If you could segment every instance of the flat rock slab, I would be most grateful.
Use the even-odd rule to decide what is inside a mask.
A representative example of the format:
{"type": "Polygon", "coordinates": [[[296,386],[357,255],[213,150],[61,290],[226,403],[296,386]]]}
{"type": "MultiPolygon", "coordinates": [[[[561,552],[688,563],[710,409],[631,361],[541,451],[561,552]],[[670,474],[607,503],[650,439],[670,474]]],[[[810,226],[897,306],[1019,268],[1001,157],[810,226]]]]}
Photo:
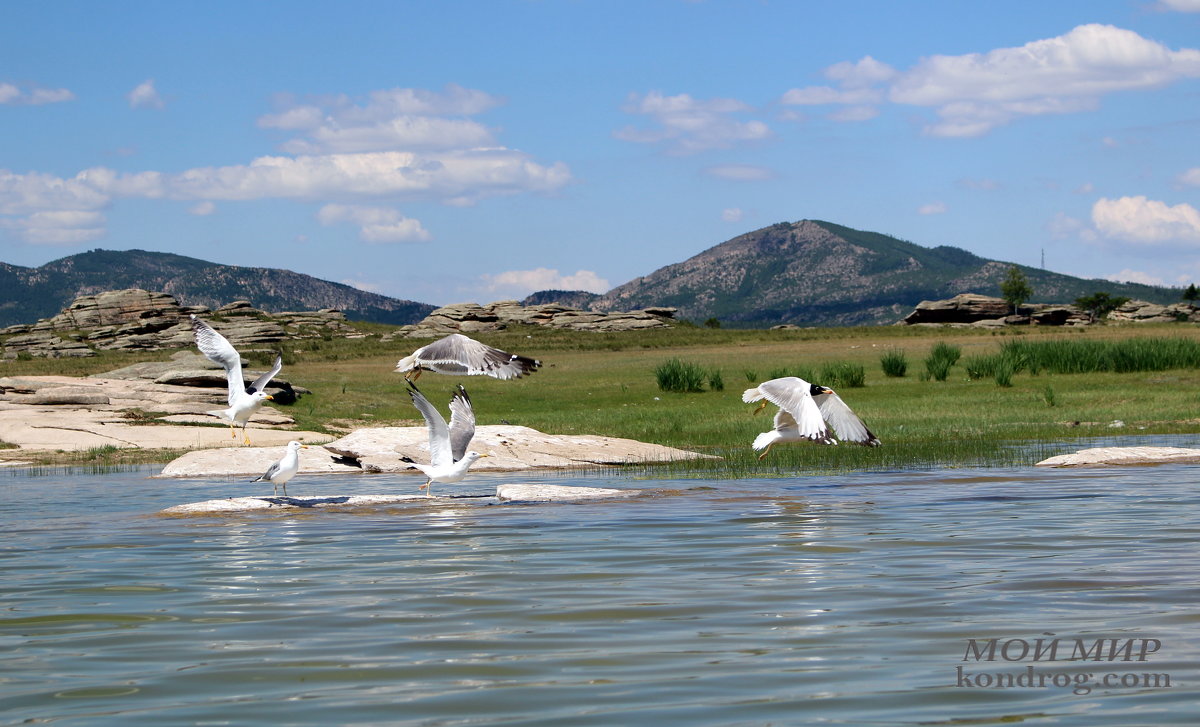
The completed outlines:
{"type": "Polygon", "coordinates": [[[357,507],[387,505],[416,500],[432,501],[424,495],[409,494],[407,495],[364,495],[342,496],[300,497],[271,496],[216,499],[173,506],[160,511],[160,514],[177,515],[233,513],[272,510],[295,510],[316,508],[357,507]]]}
{"type": "Polygon", "coordinates": [[[1148,465],[1174,463],[1200,463],[1200,450],[1196,449],[1169,447],[1143,447],[1105,447],[1085,449],[1073,453],[1055,456],[1036,463],[1036,466],[1060,467],[1083,466],[1130,465],[1148,465]]]}
{"type": "Polygon", "coordinates": [[[532,484],[509,484],[497,486],[496,498],[501,501],[532,502],[566,502],[636,496],[645,492],[640,490],[625,490],[609,488],[602,488],[532,484]]]}
{"type": "Polygon", "coordinates": [[[299,497],[271,496],[224,498],[172,506],[159,512],[165,515],[213,515],[259,511],[368,507],[416,502],[441,504],[474,500],[488,503],[499,502],[570,502],[636,496],[645,491],[569,486],[522,484],[498,485],[495,498],[474,496],[430,497],[418,494],[299,497]]]}
{"type": "MultiPolygon", "coordinates": [[[[634,440],[593,435],[551,435],[531,428],[511,425],[485,425],[478,427],[469,448],[489,455],[472,466],[472,471],[517,471],[540,468],[566,468],[587,465],[617,465],[637,463],[664,462],[714,457],[684,450],[634,440]]],[[[366,472],[413,472],[404,457],[423,463],[429,462],[428,429],[422,427],[390,427],[361,429],[324,446],[328,451],[359,463],[366,472]]]]}

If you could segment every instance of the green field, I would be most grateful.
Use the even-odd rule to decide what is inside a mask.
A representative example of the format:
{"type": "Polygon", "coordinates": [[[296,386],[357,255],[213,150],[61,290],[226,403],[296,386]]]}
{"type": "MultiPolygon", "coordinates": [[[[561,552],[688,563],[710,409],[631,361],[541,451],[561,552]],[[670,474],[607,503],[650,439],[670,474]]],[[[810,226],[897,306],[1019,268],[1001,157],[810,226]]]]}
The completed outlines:
{"type": "MultiPolygon", "coordinates": [[[[728,476],[855,469],[894,469],[931,466],[1027,464],[1050,453],[1049,444],[1074,438],[1104,435],[1199,432],[1200,372],[1186,356],[1157,363],[1158,370],[1057,373],[1051,362],[1018,361],[1002,382],[992,369],[981,375],[980,364],[1032,346],[1065,350],[1069,360],[1082,348],[1105,350],[1122,341],[1144,353],[1200,346],[1200,329],[1186,324],[1155,324],[1064,330],[1033,328],[994,332],[895,327],[753,331],[683,327],[672,330],[601,334],[528,328],[476,336],[487,343],[543,360],[541,371],[514,382],[423,374],[418,385],[443,412],[452,387],[461,382],[469,389],[480,424],[511,423],[553,433],[625,437],[718,455],[720,462],[668,464],[670,473],[700,472],[728,476]],[[814,376],[838,363],[865,371],[865,385],[838,390],[883,442],[883,447],[792,445],[775,447],[765,461],[759,462],[748,447],[756,434],[769,428],[774,407],[757,416],[740,400],[743,389],[780,374],[812,372],[814,376]],[[686,393],[661,392],[654,371],[672,358],[715,374],[723,389],[686,393]],[[924,360],[937,344],[959,348],[961,356],[942,382],[928,376],[924,360]],[[908,370],[903,377],[885,376],[881,359],[903,351],[908,370]]],[[[367,340],[302,341],[286,346],[284,378],[314,392],[286,409],[301,428],[338,433],[357,427],[420,423],[393,364],[421,342],[367,340]]],[[[4,363],[3,373],[97,373],[149,356],[124,355],[78,361],[19,361],[4,363]]]]}

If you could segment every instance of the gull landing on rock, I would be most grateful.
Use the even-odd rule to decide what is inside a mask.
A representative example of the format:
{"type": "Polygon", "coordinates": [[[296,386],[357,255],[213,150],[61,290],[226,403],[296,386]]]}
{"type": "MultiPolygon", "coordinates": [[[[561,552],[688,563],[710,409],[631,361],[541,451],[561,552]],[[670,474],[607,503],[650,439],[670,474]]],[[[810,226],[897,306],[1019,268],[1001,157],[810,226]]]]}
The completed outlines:
{"type": "Polygon", "coordinates": [[[424,465],[405,458],[411,465],[424,473],[429,480],[419,489],[424,489],[431,498],[433,482],[455,483],[464,479],[470,466],[480,458],[488,455],[466,450],[475,432],[475,418],[471,402],[464,387],[458,386],[450,401],[451,419],[448,425],[440,413],[410,380],[409,393],[413,403],[426,421],[429,434],[430,465],[424,465]]]}
{"type": "Polygon", "coordinates": [[[878,446],[882,443],[865,425],[832,389],[805,381],[797,377],[785,377],[767,381],[744,392],[743,401],[747,403],[762,402],[754,413],[761,412],[768,402],[780,407],[774,418],[774,428],[757,436],[752,446],[755,451],[762,450],[758,458],[762,460],[776,443],[809,441],[821,444],[837,444],[830,427],[844,440],[865,446],[878,446]]]}
{"type": "Polygon", "coordinates": [[[277,356],[272,369],[259,377],[249,386],[245,385],[242,370],[241,357],[227,339],[208,324],[192,314],[191,319],[195,340],[198,348],[208,359],[223,366],[226,374],[228,391],[227,400],[229,405],[227,409],[209,411],[208,414],[227,420],[230,424],[231,436],[236,438],[236,425],[241,425],[244,444],[251,444],[245,428],[252,414],[260,408],[264,402],[274,398],[264,392],[265,387],[282,368],[282,356],[277,356]]]}

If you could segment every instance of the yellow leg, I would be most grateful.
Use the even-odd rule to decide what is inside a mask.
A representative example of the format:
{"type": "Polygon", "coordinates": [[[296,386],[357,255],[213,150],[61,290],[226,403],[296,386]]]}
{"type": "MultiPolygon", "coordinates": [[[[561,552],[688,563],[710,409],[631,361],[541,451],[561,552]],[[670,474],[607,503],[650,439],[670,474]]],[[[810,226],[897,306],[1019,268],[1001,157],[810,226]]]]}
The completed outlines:
{"type": "Polygon", "coordinates": [[[751,413],[754,415],[756,415],[764,410],[768,403],[765,399],[760,402],[758,407],[751,413]]]}
{"type": "Polygon", "coordinates": [[[758,456],[758,460],[763,460],[767,455],[771,448],[774,446],[774,442],[768,444],[762,453],[758,456]]]}

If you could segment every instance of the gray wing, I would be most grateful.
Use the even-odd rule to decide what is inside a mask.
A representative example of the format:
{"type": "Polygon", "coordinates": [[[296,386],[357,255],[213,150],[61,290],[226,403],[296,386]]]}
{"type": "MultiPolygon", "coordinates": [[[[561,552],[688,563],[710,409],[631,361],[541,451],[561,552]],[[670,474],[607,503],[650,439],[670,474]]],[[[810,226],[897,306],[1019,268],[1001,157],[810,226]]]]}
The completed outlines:
{"type": "Polygon", "coordinates": [[[878,446],[882,443],[866,426],[863,422],[843,401],[836,393],[828,393],[813,397],[824,419],[836,430],[837,434],[842,440],[866,446],[878,446]]]}
{"type": "Polygon", "coordinates": [[[457,462],[464,456],[475,432],[476,422],[471,401],[464,387],[459,385],[452,397],[450,403],[451,418],[449,424],[449,437],[453,461],[457,462]]]}
{"type": "Polygon", "coordinates": [[[280,471],[281,467],[281,460],[275,462],[268,468],[266,472],[254,481],[268,481],[280,471]]]}
{"type": "Polygon", "coordinates": [[[278,355],[271,370],[258,377],[247,390],[248,394],[258,391],[263,391],[272,378],[278,374],[282,368],[282,355],[278,355]]]}
{"type": "Polygon", "coordinates": [[[757,387],[763,398],[779,407],[793,418],[796,428],[801,436],[812,441],[827,444],[832,442],[831,434],[811,393],[809,383],[797,377],[785,377],[764,382],[757,387]]]}
{"type": "Polygon", "coordinates": [[[409,393],[414,404],[426,421],[429,433],[429,441],[431,465],[435,467],[453,464],[449,430],[445,421],[441,414],[413,384],[409,381],[409,393]]]}
{"type": "Polygon", "coordinates": [[[228,391],[228,404],[232,406],[237,395],[243,391],[245,386],[242,374],[241,357],[227,339],[208,324],[192,314],[191,319],[195,340],[198,348],[208,359],[221,365],[226,371],[228,391]]]}
{"type": "Polygon", "coordinates": [[[515,378],[531,373],[541,365],[539,360],[508,353],[457,333],[452,334],[419,349],[413,355],[421,366],[443,374],[486,375],[501,379],[515,378]]]}

